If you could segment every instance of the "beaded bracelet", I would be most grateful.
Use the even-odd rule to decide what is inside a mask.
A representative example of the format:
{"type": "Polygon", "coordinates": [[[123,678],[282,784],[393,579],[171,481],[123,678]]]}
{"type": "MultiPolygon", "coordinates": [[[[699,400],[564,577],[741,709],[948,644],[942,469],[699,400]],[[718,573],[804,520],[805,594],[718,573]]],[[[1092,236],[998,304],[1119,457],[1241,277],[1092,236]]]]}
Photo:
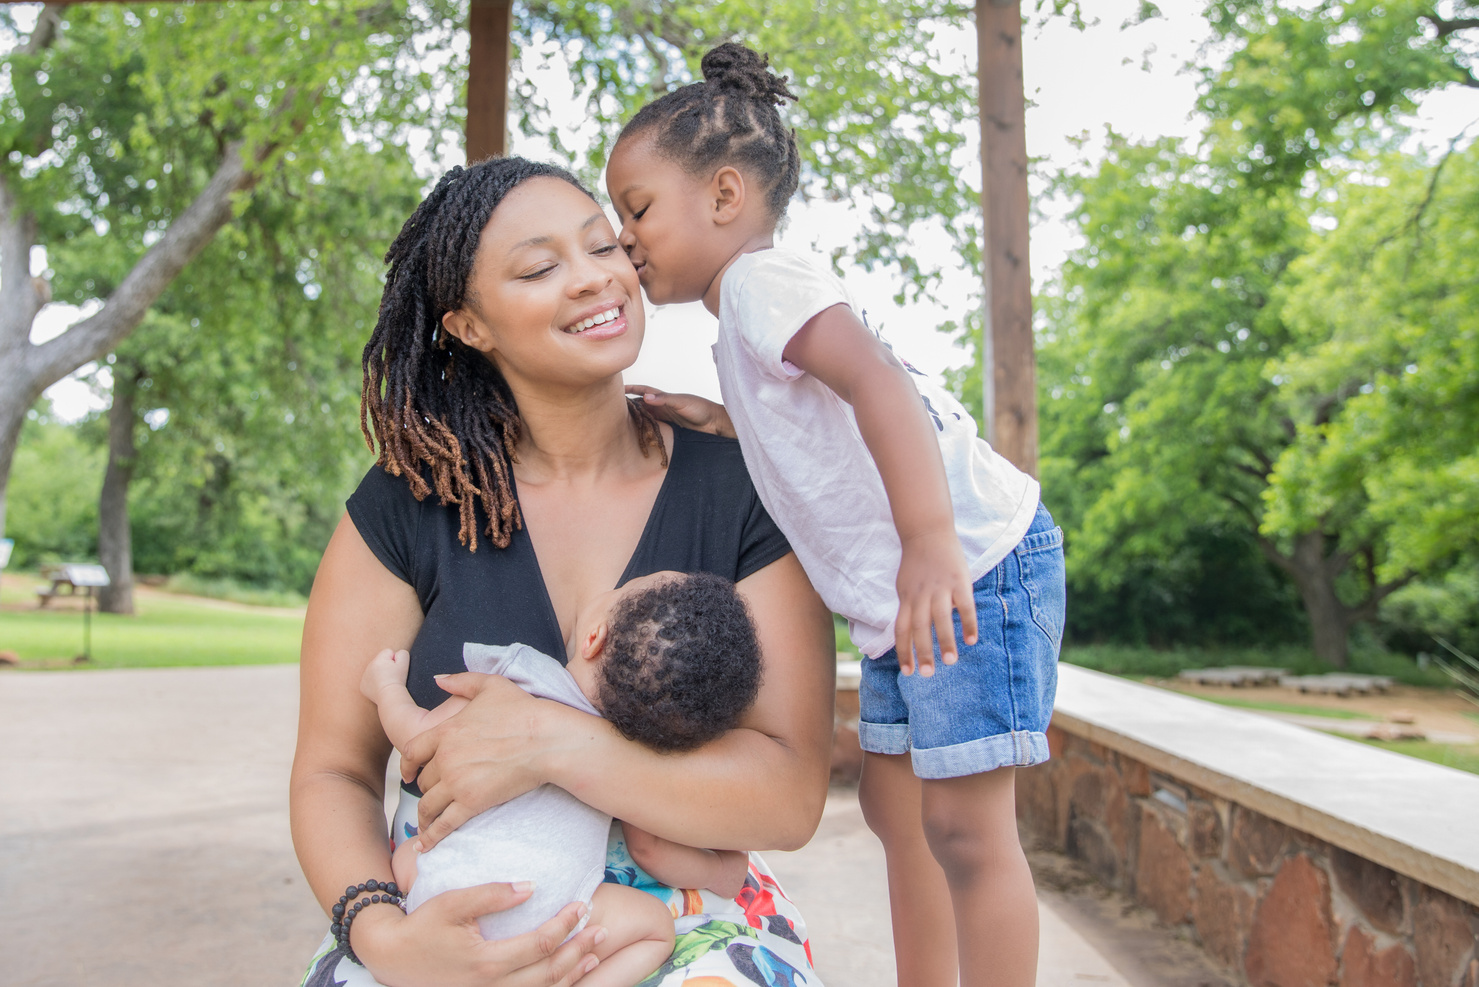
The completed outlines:
{"type": "Polygon", "coordinates": [[[348,888],[331,910],[333,917],[330,931],[345,956],[357,965],[364,966],[350,946],[350,929],[353,921],[362,909],[372,904],[391,903],[405,911],[404,898],[394,882],[383,882],[374,879],[348,888]],[[349,907],[350,900],[369,892],[369,897],[356,901],[349,907]]]}

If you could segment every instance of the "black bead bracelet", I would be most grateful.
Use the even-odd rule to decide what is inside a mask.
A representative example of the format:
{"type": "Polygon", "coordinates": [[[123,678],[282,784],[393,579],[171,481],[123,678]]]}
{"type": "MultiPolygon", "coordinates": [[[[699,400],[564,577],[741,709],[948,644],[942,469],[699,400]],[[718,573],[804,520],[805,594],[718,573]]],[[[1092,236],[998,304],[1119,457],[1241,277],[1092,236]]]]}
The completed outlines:
{"type": "Polygon", "coordinates": [[[330,931],[345,956],[357,965],[364,966],[350,947],[350,929],[353,921],[362,909],[372,904],[386,903],[393,904],[405,911],[404,898],[394,882],[382,882],[374,879],[348,888],[331,910],[333,918],[330,931]],[[350,900],[361,898],[350,905],[350,900]],[[359,897],[368,894],[366,898],[359,897]]]}

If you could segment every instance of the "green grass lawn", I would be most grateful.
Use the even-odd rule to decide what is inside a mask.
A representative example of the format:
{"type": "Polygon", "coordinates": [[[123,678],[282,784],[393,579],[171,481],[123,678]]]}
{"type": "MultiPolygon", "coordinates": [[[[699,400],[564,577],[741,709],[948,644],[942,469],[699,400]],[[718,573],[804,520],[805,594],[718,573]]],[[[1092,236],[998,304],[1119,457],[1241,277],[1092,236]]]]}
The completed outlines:
{"type": "Polygon", "coordinates": [[[1479,775],[1479,745],[1451,745],[1419,740],[1406,740],[1388,741],[1345,737],[1373,746],[1479,775]]]}
{"type": "MultiPolygon", "coordinates": [[[[303,617],[238,609],[225,609],[192,600],[151,594],[137,598],[137,615],[92,614],[92,667],[102,668],[283,663],[298,660],[303,617]]],[[[69,667],[70,659],[83,651],[83,616],[77,610],[7,609],[0,612],[0,649],[17,652],[24,668],[69,667]]],[[[7,586],[3,597],[6,604],[24,603],[35,597],[7,586]]]]}
{"type": "MultiPolygon", "coordinates": [[[[1174,678],[1181,670],[1236,665],[1283,668],[1294,674],[1318,674],[1334,670],[1315,658],[1310,648],[1300,645],[1285,645],[1266,647],[1181,647],[1162,649],[1131,645],[1068,644],[1063,648],[1062,661],[1111,674],[1139,678],[1174,678]]],[[[1389,676],[1406,684],[1442,688],[1453,683],[1436,668],[1421,669],[1408,656],[1379,650],[1352,650],[1348,672],[1389,676]]]]}
{"type": "Polygon", "coordinates": [[[1231,697],[1217,696],[1195,693],[1196,698],[1226,706],[1253,710],[1322,717],[1344,720],[1377,720],[1381,718],[1368,713],[1352,710],[1335,709],[1326,707],[1263,701],[1231,697]]]}

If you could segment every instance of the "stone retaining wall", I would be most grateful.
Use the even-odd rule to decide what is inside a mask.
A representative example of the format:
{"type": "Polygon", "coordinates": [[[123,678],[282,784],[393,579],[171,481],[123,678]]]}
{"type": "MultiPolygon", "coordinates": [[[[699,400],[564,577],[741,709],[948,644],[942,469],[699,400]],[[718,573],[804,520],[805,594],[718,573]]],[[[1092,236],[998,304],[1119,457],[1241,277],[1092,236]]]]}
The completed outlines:
{"type": "MultiPolygon", "coordinates": [[[[1017,771],[1018,815],[1024,838],[1078,859],[1102,881],[1152,910],[1166,924],[1185,928],[1215,959],[1256,987],[1479,987],[1479,907],[1173,776],[1056,725],[1048,733],[1053,757],[1047,764],[1017,771]]],[[[1479,819],[1471,822],[1479,841],[1479,819]]]]}

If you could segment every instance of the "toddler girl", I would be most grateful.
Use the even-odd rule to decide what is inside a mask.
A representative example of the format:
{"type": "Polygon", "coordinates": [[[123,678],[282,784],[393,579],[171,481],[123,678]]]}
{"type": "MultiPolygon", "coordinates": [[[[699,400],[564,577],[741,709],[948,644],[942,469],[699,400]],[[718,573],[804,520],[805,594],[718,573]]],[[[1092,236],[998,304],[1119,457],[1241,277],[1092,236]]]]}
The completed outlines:
{"type": "Polygon", "coordinates": [[[775,107],[795,97],[755,51],[725,43],[702,60],[705,81],[681,88],[644,107],[625,127],[608,161],[607,187],[622,223],[621,239],[653,304],[700,300],[720,321],[715,355],[724,405],[633,386],[652,407],[685,424],[738,437],[755,488],[829,607],[844,616],[863,655],[860,738],[866,755],[860,797],[868,823],[886,846],[899,983],[908,985],[1000,984],[1027,987],[1036,979],[1037,913],[1032,878],[1016,836],[1013,768],[1047,760],[1046,729],[1052,706],[1064,612],[1061,533],[1039,501],[1039,486],[978,439],[975,423],[951,395],[898,359],[869,327],[844,285],[808,256],[774,247],[774,232],[799,181],[799,149],[775,107]]]}

